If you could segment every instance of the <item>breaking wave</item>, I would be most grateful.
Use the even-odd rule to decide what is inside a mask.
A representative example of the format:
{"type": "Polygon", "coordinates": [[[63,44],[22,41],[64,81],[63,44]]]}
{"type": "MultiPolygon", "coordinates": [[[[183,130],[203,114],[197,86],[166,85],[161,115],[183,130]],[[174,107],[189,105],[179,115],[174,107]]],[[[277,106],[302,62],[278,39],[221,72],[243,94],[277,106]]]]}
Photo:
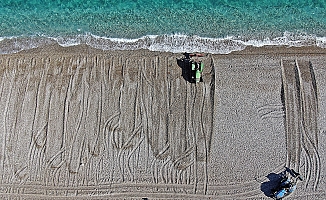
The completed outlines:
{"type": "Polygon", "coordinates": [[[251,39],[231,36],[223,38],[213,38],[201,37],[196,35],[190,36],[181,34],[165,35],[149,35],[134,39],[112,38],[97,36],[92,34],[88,34],[66,37],[53,37],[41,35],[31,36],[7,37],[0,38],[0,54],[8,54],[52,44],[56,43],[64,47],[85,44],[97,49],[106,50],[129,50],[146,49],[151,51],[170,52],[176,53],[185,52],[201,52],[217,54],[227,54],[234,51],[239,51],[244,49],[248,46],[252,46],[259,47],[269,45],[280,45],[292,47],[313,46],[324,48],[326,48],[326,37],[318,37],[313,35],[295,34],[286,31],[283,36],[272,38],[267,37],[263,39],[251,39]]]}

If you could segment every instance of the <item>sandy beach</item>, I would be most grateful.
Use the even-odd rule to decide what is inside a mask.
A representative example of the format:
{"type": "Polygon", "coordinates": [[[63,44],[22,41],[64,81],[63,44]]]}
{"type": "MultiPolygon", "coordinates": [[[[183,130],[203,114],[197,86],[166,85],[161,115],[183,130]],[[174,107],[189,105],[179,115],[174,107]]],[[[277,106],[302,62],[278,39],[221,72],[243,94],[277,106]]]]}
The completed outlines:
{"type": "Polygon", "coordinates": [[[326,193],[326,142],[326,49],[310,47],[248,47],[244,50],[224,55],[206,54],[202,59],[205,64],[203,82],[191,83],[186,80],[184,63],[179,60],[184,55],[143,50],[129,51],[109,51],[97,50],[85,45],[66,47],[51,45],[12,54],[0,55],[0,110],[2,114],[0,126],[0,195],[1,199],[270,199],[269,194],[279,174],[288,167],[300,172],[304,180],[298,183],[297,190],[287,199],[325,199],[326,193]]]}

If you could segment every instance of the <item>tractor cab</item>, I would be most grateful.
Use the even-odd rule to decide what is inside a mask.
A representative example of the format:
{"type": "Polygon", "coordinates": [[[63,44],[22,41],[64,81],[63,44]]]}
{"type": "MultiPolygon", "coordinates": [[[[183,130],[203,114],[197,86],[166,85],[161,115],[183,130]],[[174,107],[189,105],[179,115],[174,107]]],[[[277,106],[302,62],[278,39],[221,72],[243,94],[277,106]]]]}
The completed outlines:
{"type": "Polygon", "coordinates": [[[289,195],[293,193],[296,189],[298,180],[302,181],[303,180],[299,173],[295,172],[292,168],[289,175],[284,174],[277,188],[273,189],[272,193],[272,197],[277,200],[280,200],[289,195]]]}
{"type": "Polygon", "coordinates": [[[184,57],[185,56],[182,60],[183,60],[185,66],[189,72],[189,76],[188,80],[193,83],[203,82],[202,73],[204,68],[204,64],[202,60],[200,59],[205,55],[198,53],[184,53],[184,57]]]}

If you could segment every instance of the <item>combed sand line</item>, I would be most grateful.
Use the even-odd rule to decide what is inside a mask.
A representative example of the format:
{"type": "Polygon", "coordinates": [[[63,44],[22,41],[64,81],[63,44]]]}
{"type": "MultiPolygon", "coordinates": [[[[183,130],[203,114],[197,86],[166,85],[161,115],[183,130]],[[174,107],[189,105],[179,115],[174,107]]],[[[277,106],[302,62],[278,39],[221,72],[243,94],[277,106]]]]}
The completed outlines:
{"type": "Polygon", "coordinates": [[[314,182],[313,186],[316,191],[318,183],[319,182],[321,166],[319,153],[318,150],[318,134],[319,132],[317,126],[318,104],[317,87],[315,79],[314,71],[311,62],[307,61],[299,61],[297,60],[296,64],[298,68],[300,85],[300,90],[302,102],[302,123],[303,143],[303,147],[309,158],[305,159],[311,163],[308,165],[310,169],[306,177],[306,188],[308,185],[308,183],[311,177],[310,175],[312,171],[314,178],[314,182]]]}
{"type": "MultiPolygon", "coordinates": [[[[204,132],[208,131],[208,138],[212,133],[212,117],[203,117],[204,110],[209,112],[208,116],[213,116],[211,102],[213,93],[209,93],[211,85],[192,85],[179,78],[175,58],[158,57],[148,60],[131,55],[129,57],[92,55],[86,56],[62,55],[56,55],[48,57],[35,57],[31,60],[25,58],[13,60],[23,63],[10,65],[5,68],[13,73],[19,70],[26,70],[26,73],[12,74],[10,84],[13,92],[20,91],[20,87],[31,87],[27,98],[22,94],[18,96],[7,95],[7,103],[18,102],[12,99],[26,99],[33,107],[27,115],[32,116],[31,131],[28,148],[28,165],[21,168],[29,170],[28,181],[41,182],[46,185],[56,185],[63,184],[67,187],[87,183],[93,181],[99,182],[99,166],[103,166],[102,151],[108,151],[106,160],[113,160],[110,171],[111,180],[124,182],[126,180],[133,181],[137,172],[137,164],[142,165],[139,161],[140,157],[145,157],[139,153],[149,144],[154,152],[155,159],[147,157],[153,164],[143,172],[152,174],[154,182],[179,183],[191,182],[197,170],[192,159],[199,159],[198,162],[207,162],[208,150],[206,150],[207,140],[204,132]],[[188,122],[193,121],[187,129],[194,133],[186,136],[183,129],[186,118],[185,106],[186,85],[191,86],[191,92],[199,99],[188,99],[194,101],[192,114],[187,118],[188,122]],[[17,80],[26,80],[28,84],[20,84],[17,80]],[[188,150],[198,145],[197,152],[188,150]],[[106,138],[106,142],[102,144],[100,138],[106,138]],[[208,123],[203,130],[202,123],[208,123]],[[90,177],[96,177],[92,181],[90,177]],[[60,184],[62,177],[64,181],[60,184]]],[[[16,113],[25,116],[19,110],[12,112],[11,106],[6,105],[7,111],[4,120],[6,134],[8,124],[17,122],[8,116],[16,113]]],[[[17,132],[15,127],[11,132],[11,137],[17,132]]],[[[208,178],[204,178],[204,184],[206,188],[208,178]]],[[[19,109],[24,102],[16,103],[19,109]]],[[[203,181],[195,180],[194,185],[203,181]]],[[[209,66],[204,73],[209,74],[209,66]]]]}
{"type": "Polygon", "coordinates": [[[300,128],[301,122],[300,113],[301,115],[301,106],[299,89],[298,77],[297,79],[298,74],[295,62],[294,60],[281,60],[282,70],[282,77],[284,97],[285,111],[285,117],[286,135],[288,158],[287,165],[290,169],[294,169],[299,172],[300,163],[301,145],[302,136],[300,128]]]}
{"type": "Polygon", "coordinates": [[[287,128],[287,135],[289,164],[288,164],[289,168],[293,168],[299,172],[301,148],[303,149],[307,156],[305,160],[305,182],[307,187],[313,173],[314,181],[313,186],[316,190],[319,181],[321,164],[317,147],[318,143],[317,115],[318,114],[317,89],[313,68],[309,61],[299,60],[287,60],[282,62],[284,98],[286,115],[285,116],[285,124],[287,128]]]}

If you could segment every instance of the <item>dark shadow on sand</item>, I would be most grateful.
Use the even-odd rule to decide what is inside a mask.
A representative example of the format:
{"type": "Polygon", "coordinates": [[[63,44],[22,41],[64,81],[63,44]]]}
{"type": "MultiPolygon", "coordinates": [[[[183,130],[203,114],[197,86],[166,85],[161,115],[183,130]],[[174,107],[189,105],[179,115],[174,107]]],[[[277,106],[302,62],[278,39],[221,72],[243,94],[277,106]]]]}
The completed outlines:
{"type": "Polygon", "coordinates": [[[281,182],[283,172],[279,174],[273,173],[268,174],[267,177],[270,180],[261,184],[261,191],[268,197],[272,197],[273,190],[278,187],[280,180],[281,182]]]}
{"type": "Polygon", "coordinates": [[[274,173],[271,173],[266,176],[266,177],[270,180],[261,184],[261,191],[268,197],[272,197],[273,190],[274,190],[278,188],[281,181],[286,172],[289,172],[292,176],[292,171],[288,168],[286,166],[285,170],[278,174],[274,173]]]}
{"type": "Polygon", "coordinates": [[[194,83],[194,82],[191,78],[192,72],[190,64],[191,64],[190,61],[190,54],[188,53],[184,53],[184,58],[178,59],[177,58],[177,62],[178,66],[182,69],[182,76],[187,82],[194,83]]]}

